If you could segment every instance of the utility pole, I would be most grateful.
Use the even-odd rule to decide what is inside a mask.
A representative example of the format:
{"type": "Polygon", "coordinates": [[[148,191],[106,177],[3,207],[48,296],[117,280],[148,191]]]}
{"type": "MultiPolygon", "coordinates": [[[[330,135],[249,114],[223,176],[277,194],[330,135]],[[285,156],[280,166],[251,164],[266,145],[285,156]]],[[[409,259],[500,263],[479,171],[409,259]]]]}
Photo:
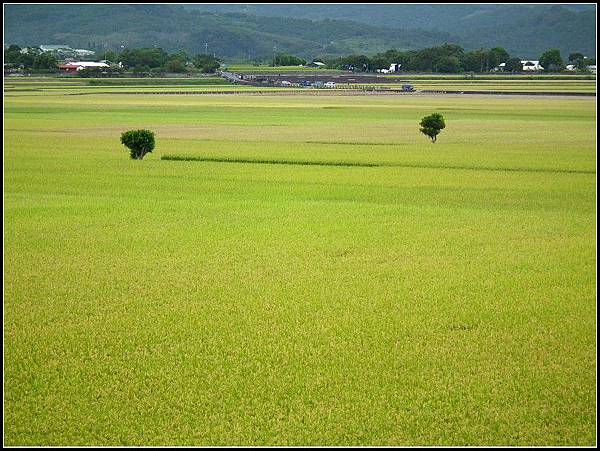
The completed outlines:
{"type": "Polygon", "coordinates": [[[275,45],[273,48],[273,67],[275,67],[275,61],[276,55],[275,57],[277,48],[275,45]]]}
{"type": "Polygon", "coordinates": [[[205,53],[208,57],[208,43],[205,43],[205,53]]]}

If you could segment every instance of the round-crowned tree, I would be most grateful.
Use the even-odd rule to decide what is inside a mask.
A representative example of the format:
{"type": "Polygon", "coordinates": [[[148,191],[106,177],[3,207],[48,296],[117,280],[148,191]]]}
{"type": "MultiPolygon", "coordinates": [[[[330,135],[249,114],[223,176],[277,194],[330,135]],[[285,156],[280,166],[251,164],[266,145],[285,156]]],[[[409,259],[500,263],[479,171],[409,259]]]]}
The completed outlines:
{"type": "Polygon", "coordinates": [[[155,146],[154,132],[144,129],[132,130],[122,133],[120,142],[130,149],[130,153],[131,159],[142,159],[148,153],[152,152],[155,146]]]}
{"type": "Polygon", "coordinates": [[[431,139],[433,143],[435,143],[438,135],[446,126],[444,119],[442,115],[437,113],[434,113],[430,115],[423,118],[420,123],[420,131],[431,139]]]}

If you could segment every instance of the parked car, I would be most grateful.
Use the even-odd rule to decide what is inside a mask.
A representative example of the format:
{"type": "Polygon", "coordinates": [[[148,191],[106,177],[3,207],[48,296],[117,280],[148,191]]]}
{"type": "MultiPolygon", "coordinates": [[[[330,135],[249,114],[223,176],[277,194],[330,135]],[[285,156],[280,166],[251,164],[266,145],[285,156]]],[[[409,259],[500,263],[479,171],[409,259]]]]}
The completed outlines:
{"type": "Polygon", "coordinates": [[[402,89],[403,92],[414,92],[415,90],[414,86],[410,84],[404,84],[401,89],[402,89]]]}
{"type": "Polygon", "coordinates": [[[331,81],[324,84],[325,89],[326,88],[334,88],[336,87],[336,83],[331,81]]]}
{"type": "Polygon", "coordinates": [[[292,85],[292,83],[288,81],[284,80],[282,81],[281,82],[281,86],[285,86],[288,87],[292,85]]]}

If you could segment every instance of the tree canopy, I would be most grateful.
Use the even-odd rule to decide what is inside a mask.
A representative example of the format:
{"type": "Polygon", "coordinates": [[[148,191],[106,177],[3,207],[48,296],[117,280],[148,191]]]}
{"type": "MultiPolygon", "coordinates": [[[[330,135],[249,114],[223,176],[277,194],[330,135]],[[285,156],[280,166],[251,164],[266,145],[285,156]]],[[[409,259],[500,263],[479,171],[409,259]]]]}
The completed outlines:
{"type": "Polygon", "coordinates": [[[564,63],[561,57],[559,49],[550,49],[545,51],[540,58],[540,64],[544,69],[546,71],[553,71],[560,70],[564,68],[564,63]]]}
{"type": "Polygon", "coordinates": [[[423,117],[420,123],[420,131],[431,139],[432,143],[435,143],[437,139],[437,136],[446,126],[444,119],[442,115],[438,113],[434,113],[430,115],[423,117]]]}
{"type": "Polygon", "coordinates": [[[137,159],[141,160],[146,154],[151,152],[154,149],[155,143],[154,133],[149,130],[143,129],[132,130],[122,133],[120,142],[130,149],[130,155],[131,159],[137,159]]]}

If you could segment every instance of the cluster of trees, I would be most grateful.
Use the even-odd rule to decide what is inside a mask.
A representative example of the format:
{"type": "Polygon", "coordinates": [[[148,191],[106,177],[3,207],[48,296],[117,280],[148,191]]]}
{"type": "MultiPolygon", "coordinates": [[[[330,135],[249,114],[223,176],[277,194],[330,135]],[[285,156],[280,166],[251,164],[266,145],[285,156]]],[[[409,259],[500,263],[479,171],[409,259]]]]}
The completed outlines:
{"type": "Polygon", "coordinates": [[[297,66],[304,65],[308,62],[304,59],[296,56],[284,54],[277,54],[273,59],[271,66],[297,66]]]}
{"type": "MultiPolygon", "coordinates": [[[[488,49],[480,49],[466,52],[461,46],[453,44],[444,44],[444,45],[417,50],[403,51],[392,49],[376,54],[371,57],[364,55],[352,55],[330,59],[323,59],[328,68],[372,72],[382,69],[388,69],[392,63],[400,63],[403,71],[414,71],[448,73],[473,72],[488,72],[493,70],[501,64],[505,62],[504,71],[513,72],[518,72],[522,70],[521,58],[510,55],[506,49],[499,47],[488,49]]],[[[556,71],[563,70],[565,66],[560,56],[560,51],[556,49],[549,49],[540,58],[540,63],[547,71],[556,71]]],[[[595,64],[595,60],[584,58],[581,53],[570,54],[569,60],[577,59],[577,67],[582,69],[589,64],[595,64]]]]}
{"type": "MultiPolygon", "coordinates": [[[[540,58],[540,64],[547,70],[561,70],[565,68],[565,64],[558,49],[548,49],[540,58]]],[[[581,52],[574,52],[569,55],[568,60],[579,71],[587,71],[587,66],[596,64],[595,59],[585,57],[581,52]]]]}
{"type": "MultiPolygon", "coordinates": [[[[110,73],[114,75],[126,71],[138,74],[167,72],[174,73],[186,73],[190,72],[213,73],[220,67],[221,60],[215,56],[201,54],[191,57],[184,51],[169,54],[160,48],[141,48],[137,49],[124,49],[120,54],[113,51],[107,51],[98,55],[95,59],[108,62],[111,67],[110,73]]],[[[57,56],[51,52],[43,52],[38,48],[33,47],[27,48],[24,53],[18,45],[10,45],[4,52],[4,62],[16,68],[27,70],[38,70],[57,71],[59,64],[57,56]]],[[[99,75],[99,69],[87,69],[77,72],[82,76],[94,76],[99,75]]]]}
{"type": "Polygon", "coordinates": [[[38,48],[32,48],[22,49],[16,45],[10,45],[4,52],[4,62],[9,65],[19,68],[23,68],[27,70],[56,70],[58,66],[58,62],[55,56],[49,53],[44,53],[38,48]],[[26,50],[23,53],[22,50],[26,50]]]}
{"type": "Polygon", "coordinates": [[[125,69],[137,73],[165,72],[176,73],[185,73],[198,71],[204,73],[214,73],[220,66],[221,60],[211,55],[199,54],[191,58],[185,51],[169,54],[161,48],[140,48],[138,49],[125,49],[119,54],[113,51],[108,51],[100,55],[100,59],[113,63],[120,62],[125,69]]]}
{"type": "MultiPolygon", "coordinates": [[[[400,63],[402,71],[449,73],[474,72],[480,73],[495,70],[502,62],[504,72],[519,72],[523,70],[521,59],[511,55],[502,47],[466,51],[460,46],[453,43],[417,50],[404,51],[393,49],[370,56],[356,54],[342,57],[320,58],[329,68],[367,72],[375,72],[382,69],[388,69],[392,63],[400,63]]],[[[111,66],[110,75],[117,75],[125,71],[136,74],[185,73],[214,73],[220,66],[222,61],[213,55],[201,54],[192,57],[183,51],[170,54],[161,48],[126,48],[120,53],[113,51],[107,51],[98,55],[97,59],[108,62],[111,66]]],[[[4,52],[4,60],[9,66],[38,71],[56,71],[59,63],[56,56],[49,52],[43,52],[38,48],[27,48],[24,53],[18,45],[10,45],[4,52]]],[[[565,64],[558,49],[548,49],[540,58],[540,65],[547,71],[560,71],[565,69],[565,64]]],[[[296,66],[306,64],[306,60],[297,56],[281,53],[273,56],[271,66],[296,66]]],[[[586,71],[587,66],[595,63],[595,59],[587,58],[580,52],[570,53],[568,60],[578,71],[586,71]]],[[[81,76],[98,76],[98,70],[78,71],[81,76]]]]}

